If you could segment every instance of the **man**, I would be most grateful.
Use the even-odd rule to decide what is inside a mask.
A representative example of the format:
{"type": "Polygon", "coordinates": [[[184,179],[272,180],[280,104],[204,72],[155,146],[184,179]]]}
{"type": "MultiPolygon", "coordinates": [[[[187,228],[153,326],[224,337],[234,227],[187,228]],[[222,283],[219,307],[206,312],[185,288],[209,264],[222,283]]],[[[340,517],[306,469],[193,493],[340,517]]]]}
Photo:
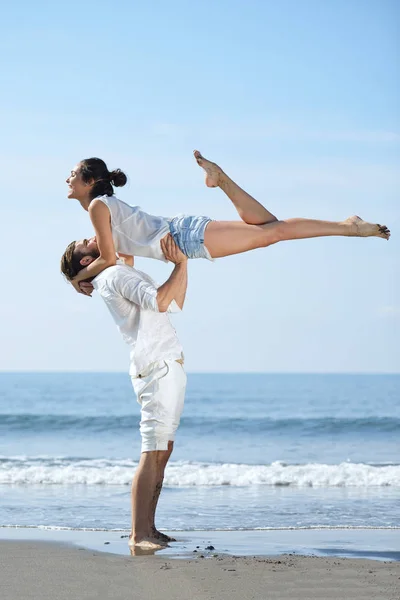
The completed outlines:
{"type": "MultiPolygon", "coordinates": [[[[132,483],[132,530],[129,541],[130,546],[149,549],[158,549],[173,539],[158,531],[155,526],[155,513],[162,486],[165,468],[173,449],[174,438],[183,408],[186,383],[186,375],[184,371],[182,347],[166,313],[180,311],[184,303],[187,286],[187,259],[169,235],[162,243],[164,254],[175,266],[168,280],[158,288],[149,276],[121,262],[104,270],[91,281],[93,287],[105,301],[124,339],[130,346],[131,367],[130,373],[141,411],[140,431],[142,438],[142,445],[140,462],[132,483]]],[[[95,238],[70,243],[61,260],[61,270],[70,282],[80,270],[100,256],[95,238]]]]}

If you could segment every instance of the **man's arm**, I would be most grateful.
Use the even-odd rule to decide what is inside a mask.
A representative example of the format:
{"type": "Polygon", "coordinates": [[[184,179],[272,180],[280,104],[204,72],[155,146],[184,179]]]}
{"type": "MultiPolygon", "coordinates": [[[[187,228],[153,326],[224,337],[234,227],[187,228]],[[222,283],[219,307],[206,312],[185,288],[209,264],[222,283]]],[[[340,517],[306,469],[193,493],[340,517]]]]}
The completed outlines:
{"type": "Polygon", "coordinates": [[[182,263],[176,264],[168,280],[161,286],[157,289],[157,303],[160,312],[166,312],[174,299],[181,310],[183,307],[186,293],[187,283],[187,261],[182,263]]]}
{"type": "Polygon", "coordinates": [[[112,285],[116,291],[122,296],[146,310],[152,310],[156,312],[175,312],[183,307],[186,293],[187,283],[187,258],[179,249],[171,237],[161,241],[163,251],[167,259],[175,263],[175,268],[166,282],[157,289],[150,281],[143,279],[141,275],[133,269],[127,269],[120,272],[117,278],[113,281],[112,285]]]}
{"type": "Polygon", "coordinates": [[[157,301],[160,312],[166,312],[174,299],[181,310],[185,300],[188,280],[187,267],[187,257],[183,254],[175,243],[171,235],[169,235],[161,241],[161,248],[167,260],[174,263],[175,267],[168,280],[161,286],[157,289],[157,301]]]}

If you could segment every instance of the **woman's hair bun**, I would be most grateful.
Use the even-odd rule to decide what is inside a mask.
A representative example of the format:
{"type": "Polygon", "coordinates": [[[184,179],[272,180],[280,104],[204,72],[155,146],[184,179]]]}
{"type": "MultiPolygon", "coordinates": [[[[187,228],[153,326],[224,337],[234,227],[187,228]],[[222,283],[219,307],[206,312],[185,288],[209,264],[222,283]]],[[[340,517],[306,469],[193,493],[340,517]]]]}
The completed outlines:
{"type": "Polygon", "coordinates": [[[115,186],[116,187],[120,187],[124,186],[127,182],[127,177],[124,172],[119,169],[115,169],[109,173],[110,180],[111,184],[115,186]]]}

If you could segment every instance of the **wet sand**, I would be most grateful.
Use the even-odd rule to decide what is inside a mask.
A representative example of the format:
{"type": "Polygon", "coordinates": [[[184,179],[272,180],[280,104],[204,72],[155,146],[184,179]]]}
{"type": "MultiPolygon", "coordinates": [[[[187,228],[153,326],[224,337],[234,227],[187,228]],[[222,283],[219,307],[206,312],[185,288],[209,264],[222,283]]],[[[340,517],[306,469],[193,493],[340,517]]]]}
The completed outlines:
{"type": "Polygon", "coordinates": [[[152,556],[124,556],[91,550],[78,546],[37,541],[0,541],[1,581],[1,600],[16,600],[21,598],[59,600],[83,599],[114,600],[133,598],[142,598],[154,600],[187,600],[193,598],[197,600],[262,600],[277,598],[281,600],[307,599],[364,600],[397,600],[400,596],[400,563],[348,558],[301,556],[284,554],[270,558],[264,557],[213,555],[196,554],[196,558],[184,559],[170,559],[159,554],[152,556]]]}

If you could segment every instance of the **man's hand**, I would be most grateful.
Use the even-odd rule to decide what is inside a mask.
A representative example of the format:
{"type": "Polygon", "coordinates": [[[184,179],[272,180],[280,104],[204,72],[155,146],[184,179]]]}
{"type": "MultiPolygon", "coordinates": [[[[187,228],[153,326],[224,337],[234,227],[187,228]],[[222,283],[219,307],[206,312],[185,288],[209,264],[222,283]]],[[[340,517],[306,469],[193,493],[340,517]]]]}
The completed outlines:
{"type": "Polygon", "coordinates": [[[171,262],[175,264],[175,265],[180,264],[188,260],[187,256],[180,250],[178,246],[175,242],[171,234],[169,234],[163,238],[160,243],[162,251],[166,259],[171,262]]]}
{"type": "Polygon", "coordinates": [[[83,281],[77,282],[73,280],[69,283],[71,283],[76,291],[81,294],[91,297],[94,288],[90,282],[87,282],[83,281]]]}

